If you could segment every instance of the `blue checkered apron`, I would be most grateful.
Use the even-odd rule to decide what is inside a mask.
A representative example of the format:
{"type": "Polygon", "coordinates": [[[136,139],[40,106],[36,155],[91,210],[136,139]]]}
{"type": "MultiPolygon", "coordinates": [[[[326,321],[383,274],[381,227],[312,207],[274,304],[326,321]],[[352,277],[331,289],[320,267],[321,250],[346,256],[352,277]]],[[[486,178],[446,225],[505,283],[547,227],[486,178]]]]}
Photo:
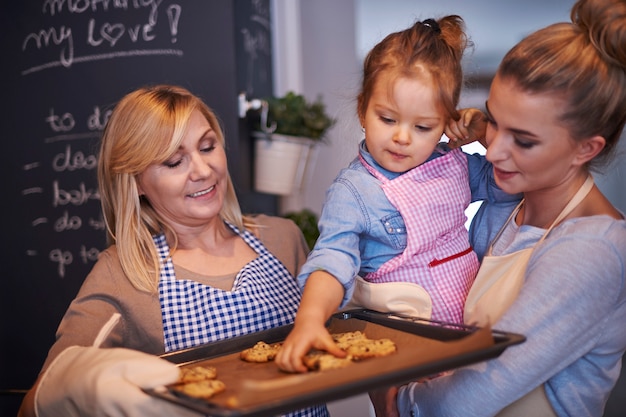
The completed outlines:
{"type": "MultiPolygon", "coordinates": [[[[161,269],[159,285],[159,296],[161,305],[165,350],[171,351],[260,331],[293,323],[301,295],[294,278],[280,261],[270,253],[254,235],[247,231],[240,232],[236,227],[226,222],[231,229],[242,237],[245,242],[259,255],[238,273],[231,291],[225,291],[190,280],[177,280],[168,245],[164,235],[160,234],[153,237],[161,262],[161,269]]],[[[293,412],[287,416],[295,416],[325,417],[330,416],[325,406],[318,406],[293,412]]]]}

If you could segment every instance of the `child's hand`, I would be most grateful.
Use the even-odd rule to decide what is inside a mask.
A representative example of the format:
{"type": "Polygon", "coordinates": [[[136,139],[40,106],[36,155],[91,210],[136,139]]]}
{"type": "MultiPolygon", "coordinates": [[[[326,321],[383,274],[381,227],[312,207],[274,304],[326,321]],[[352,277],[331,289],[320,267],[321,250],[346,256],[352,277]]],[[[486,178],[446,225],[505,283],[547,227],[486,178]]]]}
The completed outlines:
{"type": "Polygon", "coordinates": [[[332,338],[328,331],[322,323],[313,323],[310,321],[296,324],[284,342],[275,359],[276,363],[281,370],[288,372],[307,372],[308,370],[303,361],[303,357],[308,353],[311,348],[322,350],[341,358],[346,357],[346,352],[339,348],[332,338]]]}
{"type": "Polygon", "coordinates": [[[478,109],[474,108],[460,109],[461,118],[457,121],[451,119],[444,131],[445,135],[450,139],[449,144],[450,148],[456,148],[474,141],[479,141],[482,145],[486,147],[485,137],[487,122],[484,114],[478,109]]]}

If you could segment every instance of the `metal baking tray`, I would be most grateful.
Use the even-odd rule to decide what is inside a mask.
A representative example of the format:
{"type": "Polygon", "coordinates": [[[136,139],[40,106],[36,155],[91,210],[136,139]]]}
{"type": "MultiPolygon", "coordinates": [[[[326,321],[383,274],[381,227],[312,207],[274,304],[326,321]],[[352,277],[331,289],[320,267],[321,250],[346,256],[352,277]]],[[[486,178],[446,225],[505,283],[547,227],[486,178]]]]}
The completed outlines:
{"type": "Polygon", "coordinates": [[[503,331],[444,323],[375,312],[370,310],[350,310],[333,315],[327,325],[331,333],[361,330],[370,338],[390,338],[397,344],[397,352],[387,357],[375,358],[354,363],[347,368],[301,374],[291,374],[280,371],[275,363],[250,363],[242,361],[239,356],[240,352],[260,341],[275,343],[285,339],[293,326],[289,325],[165,354],[161,357],[181,366],[210,365],[217,367],[218,378],[226,384],[226,390],[207,401],[186,396],[166,386],[144,390],[149,394],[197,411],[209,416],[222,417],[249,416],[273,416],[313,405],[342,399],[378,388],[406,383],[463,366],[497,357],[507,348],[525,341],[525,336],[503,331]]]}

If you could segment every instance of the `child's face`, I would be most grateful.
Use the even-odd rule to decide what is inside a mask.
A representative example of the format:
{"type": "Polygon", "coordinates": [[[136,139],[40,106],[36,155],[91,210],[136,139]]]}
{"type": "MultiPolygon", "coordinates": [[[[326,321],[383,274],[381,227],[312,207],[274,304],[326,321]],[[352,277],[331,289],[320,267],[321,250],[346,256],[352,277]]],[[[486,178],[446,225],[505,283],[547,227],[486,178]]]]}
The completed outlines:
{"type": "Polygon", "coordinates": [[[393,79],[383,73],[375,85],[362,122],[365,129],[365,139],[368,150],[374,159],[384,168],[393,172],[405,172],[423,163],[431,154],[442,136],[447,119],[439,103],[438,92],[429,74],[425,71],[423,76],[411,78],[402,77],[393,79]]]}

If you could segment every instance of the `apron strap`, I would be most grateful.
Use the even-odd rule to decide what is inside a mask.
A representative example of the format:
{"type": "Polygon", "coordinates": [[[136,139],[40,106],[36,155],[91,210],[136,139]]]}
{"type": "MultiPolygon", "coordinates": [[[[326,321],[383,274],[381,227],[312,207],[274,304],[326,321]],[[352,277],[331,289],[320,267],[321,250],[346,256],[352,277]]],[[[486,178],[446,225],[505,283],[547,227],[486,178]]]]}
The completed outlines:
{"type": "MultiPolygon", "coordinates": [[[[537,244],[543,242],[549,233],[559,222],[573,211],[588,194],[594,186],[593,176],[589,175],[588,176],[583,184],[572,198],[546,231],[537,244]]],[[[487,255],[491,255],[494,242],[498,240],[509,223],[517,214],[525,202],[523,198],[513,211],[507,220],[498,232],[490,244],[487,255]]]]}
{"type": "Polygon", "coordinates": [[[563,219],[573,211],[582,201],[586,197],[593,187],[594,183],[593,177],[589,174],[586,180],[569,202],[566,206],[557,217],[544,235],[539,241],[538,243],[542,242],[550,231],[563,219]]]}

